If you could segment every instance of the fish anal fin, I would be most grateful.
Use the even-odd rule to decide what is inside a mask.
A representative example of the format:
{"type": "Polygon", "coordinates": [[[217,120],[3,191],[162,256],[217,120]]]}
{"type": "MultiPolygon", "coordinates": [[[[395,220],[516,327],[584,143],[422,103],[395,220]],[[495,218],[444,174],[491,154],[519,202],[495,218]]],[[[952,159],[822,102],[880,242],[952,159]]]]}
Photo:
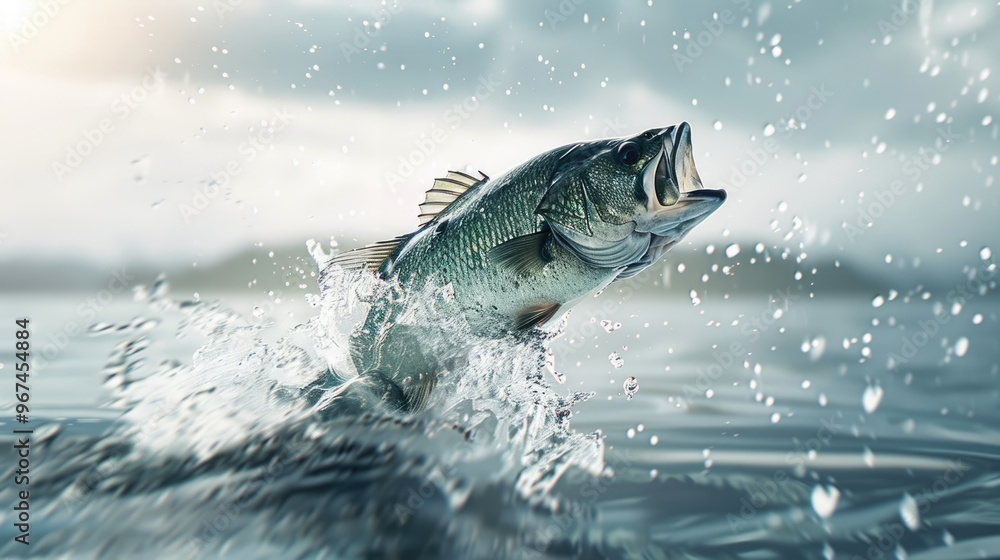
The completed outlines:
{"type": "Polygon", "coordinates": [[[406,235],[389,240],[383,241],[337,255],[330,261],[330,265],[336,265],[349,270],[367,269],[373,272],[377,272],[386,260],[390,258],[396,252],[400,245],[409,239],[411,235],[406,235]]]}
{"type": "Polygon", "coordinates": [[[520,310],[515,318],[514,324],[517,330],[521,330],[541,325],[553,318],[562,306],[558,303],[553,302],[528,306],[520,310]]]}
{"type": "Polygon", "coordinates": [[[420,213],[419,217],[421,225],[431,221],[451,204],[469,190],[489,179],[480,172],[484,176],[479,179],[459,171],[449,171],[444,178],[436,178],[431,189],[426,192],[425,199],[420,206],[420,213]]]}
{"type": "Polygon", "coordinates": [[[508,268],[519,275],[539,274],[550,259],[546,252],[546,245],[550,237],[550,231],[540,231],[533,233],[513,238],[495,247],[488,252],[488,258],[494,263],[499,266],[508,268]]]}

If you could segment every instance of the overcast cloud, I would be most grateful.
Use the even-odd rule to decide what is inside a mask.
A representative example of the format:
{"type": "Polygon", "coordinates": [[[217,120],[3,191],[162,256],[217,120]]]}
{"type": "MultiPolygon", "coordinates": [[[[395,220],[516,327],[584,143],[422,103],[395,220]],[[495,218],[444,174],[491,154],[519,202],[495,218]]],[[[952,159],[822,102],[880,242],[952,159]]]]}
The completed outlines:
{"type": "Polygon", "coordinates": [[[404,233],[416,227],[417,204],[433,179],[449,169],[482,170],[491,176],[556,145],[600,136],[629,134],[686,120],[693,126],[696,160],[705,184],[730,186],[730,201],[689,238],[692,244],[756,243],[876,263],[888,254],[959,263],[1000,237],[996,175],[998,150],[997,7],[996,2],[699,2],[566,0],[541,2],[332,2],[57,0],[4,0],[1,8],[0,103],[3,108],[0,260],[29,256],[100,261],[130,259],[167,265],[220,258],[262,242],[267,247],[335,236],[349,245],[404,233]],[[883,208],[858,235],[862,213],[879,199],[883,208]]]}

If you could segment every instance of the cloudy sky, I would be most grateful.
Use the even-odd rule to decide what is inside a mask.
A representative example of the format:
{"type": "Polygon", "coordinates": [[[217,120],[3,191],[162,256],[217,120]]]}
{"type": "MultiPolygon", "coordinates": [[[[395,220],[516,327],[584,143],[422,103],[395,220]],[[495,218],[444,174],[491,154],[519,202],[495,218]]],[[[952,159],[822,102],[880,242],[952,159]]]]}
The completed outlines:
{"type": "Polygon", "coordinates": [[[694,245],[754,244],[882,264],[889,253],[897,264],[919,258],[945,264],[967,263],[1000,236],[997,160],[1000,107],[998,9],[995,2],[802,1],[606,2],[596,0],[368,2],[225,0],[4,0],[0,5],[0,104],[3,108],[0,261],[28,256],[107,263],[131,260],[168,266],[217,260],[255,246],[281,246],[334,236],[346,246],[412,231],[423,191],[448,169],[481,170],[492,176],[551,147],[583,139],[629,134],[686,120],[693,126],[696,159],[705,184],[730,188],[729,202],[689,238],[694,245]]]}

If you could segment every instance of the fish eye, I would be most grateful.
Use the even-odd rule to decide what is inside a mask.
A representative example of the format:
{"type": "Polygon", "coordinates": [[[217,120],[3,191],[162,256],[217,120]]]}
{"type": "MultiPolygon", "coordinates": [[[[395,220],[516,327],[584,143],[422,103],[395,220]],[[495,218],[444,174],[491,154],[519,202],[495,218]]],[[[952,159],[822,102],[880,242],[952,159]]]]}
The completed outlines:
{"type": "Polygon", "coordinates": [[[646,131],[642,133],[641,137],[644,139],[650,139],[654,136],[652,131],[646,131]]]}
{"type": "Polygon", "coordinates": [[[621,163],[627,166],[631,166],[638,162],[640,155],[640,151],[638,145],[633,142],[625,142],[618,147],[617,156],[621,163]]]}

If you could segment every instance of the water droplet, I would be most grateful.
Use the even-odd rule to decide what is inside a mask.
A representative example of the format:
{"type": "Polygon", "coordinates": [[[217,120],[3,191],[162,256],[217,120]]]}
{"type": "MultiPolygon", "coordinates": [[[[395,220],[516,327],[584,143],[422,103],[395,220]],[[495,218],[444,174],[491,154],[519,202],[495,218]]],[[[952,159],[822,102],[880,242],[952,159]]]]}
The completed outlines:
{"type": "Polygon", "coordinates": [[[956,356],[961,357],[965,356],[969,348],[969,339],[963,336],[956,341],[954,349],[956,356]]]}
{"type": "Polygon", "coordinates": [[[258,318],[263,316],[265,312],[261,307],[257,306],[255,306],[252,311],[254,317],[258,317],[258,318]]]}
{"type": "Polygon", "coordinates": [[[634,396],[638,389],[638,382],[635,376],[629,376],[623,384],[623,388],[626,394],[626,399],[631,400],[634,396]]]}
{"type": "Polygon", "coordinates": [[[781,414],[779,413],[773,413],[770,419],[772,424],[777,424],[781,419],[781,414]]]}
{"type": "Polygon", "coordinates": [[[992,253],[991,254],[991,249],[989,247],[985,247],[981,249],[980,254],[981,259],[985,261],[986,260],[990,260],[992,253]]]}
{"type": "Polygon", "coordinates": [[[881,307],[885,302],[886,301],[884,297],[880,295],[877,295],[872,301],[872,307],[877,308],[881,307]]]}
{"type": "Polygon", "coordinates": [[[954,536],[946,529],[942,532],[942,539],[944,543],[948,546],[953,546],[955,542],[954,536]]]}
{"type": "Polygon", "coordinates": [[[721,131],[723,127],[723,123],[719,120],[715,120],[713,124],[713,128],[717,131],[721,131]]]}
{"type": "Polygon", "coordinates": [[[977,325],[982,323],[983,321],[983,315],[979,313],[978,313],[973,316],[972,320],[973,324],[977,325]]]}
{"type": "Polygon", "coordinates": [[[870,414],[876,411],[879,406],[884,395],[883,389],[880,386],[877,385],[873,386],[868,386],[865,390],[863,396],[863,406],[865,411],[870,414]]]}
{"type": "Polygon", "coordinates": [[[741,249],[739,244],[733,243],[726,248],[725,253],[728,258],[733,258],[739,254],[741,249]]]}
{"type": "Polygon", "coordinates": [[[825,519],[830,517],[835,511],[839,500],[840,494],[839,490],[834,486],[828,485],[825,487],[818,485],[813,488],[811,495],[811,503],[814,510],[819,516],[825,519]]]}
{"type": "Polygon", "coordinates": [[[896,109],[894,108],[889,108],[885,114],[885,120],[889,120],[893,119],[896,115],[896,109]]]}
{"type": "Polygon", "coordinates": [[[811,341],[811,348],[809,354],[810,359],[813,361],[818,361],[823,355],[825,351],[826,342],[825,337],[819,336],[811,341]]]}
{"type": "Polygon", "coordinates": [[[658,436],[654,435],[650,437],[650,445],[655,446],[658,444],[659,440],[658,436]]]}
{"type": "Polygon", "coordinates": [[[100,323],[93,324],[88,327],[88,333],[92,335],[98,335],[105,334],[113,330],[115,328],[114,324],[102,322],[100,323]]]}
{"type": "Polygon", "coordinates": [[[875,456],[871,449],[867,446],[864,446],[862,456],[864,463],[870,468],[874,468],[875,460],[875,456]]]}
{"type": "Polygon", "coordinates": [[[912,531],[917,531],[920,526],[920,517],[918,505],[915,499],[907,493],[904,494],[899,507],[899,513],[900,517],[906,526],[912,531]]]}
{"type": "Polygon", "coordinates": [[[773,136],[776,131],[776,130],[773,124],[768,123],[764,128],[763,133],[764,136],[767,137],[773,136]]]}
{"type": "Polygon", "coordinates": [[[634,439],[634,438],[636,434],[636,430],[632,428],[629,428],[626,433],[627,438],[630,439],[634,439]]]}
{"type": "Polygon", "coordinates": [[[616,352],[612,352],[608,357],[610,363],[616,368],[620,368],[624,366],[624,361],[622,357],[616,352]]]}
{"type": "Polygon", "coordinates": [[[605,331],[609,333],[614,331],[618,329],[622,326],[620,322],[613,322],[609,320],[602,320],[600,324],[605,331]]]}

